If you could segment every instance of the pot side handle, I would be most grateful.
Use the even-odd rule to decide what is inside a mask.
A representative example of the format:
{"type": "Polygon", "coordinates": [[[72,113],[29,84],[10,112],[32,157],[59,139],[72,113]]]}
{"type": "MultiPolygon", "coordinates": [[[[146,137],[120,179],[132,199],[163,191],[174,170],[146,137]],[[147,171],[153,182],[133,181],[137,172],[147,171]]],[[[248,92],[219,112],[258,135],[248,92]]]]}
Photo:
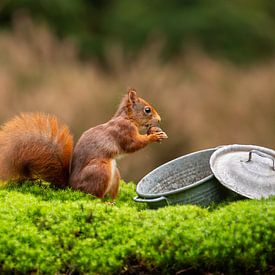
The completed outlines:
{"type": "Polygon", "coordinates": [[[169,205],[170,205],[170,203],[168,199],[164,196],[163,196],[156,198],[149,199],[138,197],[140,196],[136,196],[134,199],[135,202],[150,203],[158,202],[162,201],[166,201],[166,204],[169,205]]]}

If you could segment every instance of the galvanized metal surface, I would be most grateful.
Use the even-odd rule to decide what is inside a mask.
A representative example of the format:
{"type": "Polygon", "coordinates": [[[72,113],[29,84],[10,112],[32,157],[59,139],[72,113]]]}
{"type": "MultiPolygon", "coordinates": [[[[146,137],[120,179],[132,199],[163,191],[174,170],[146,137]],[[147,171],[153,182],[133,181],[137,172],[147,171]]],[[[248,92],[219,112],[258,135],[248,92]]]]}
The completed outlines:
{"type": "Polygon", "coordinates": [[[218,149],[212,155],[210,159],[210,166],[217,179],[227,188],[247,198],[255,199],[266,198],[275,194],[275,151],[267,148],[253,145],[240,145],[237,144],[233,145],[228,145],[218,149]]]}
{"type": "Polygon", "coordinates": [[[135,201],[140,202],[146,202],[150,207],[155,208],[166,205],[191,203],[206,206],[213,202],[219,202],[227,196],[227,191],[217,180],[213,175],[209,163],[211,155],[216,151],[216,148],[209,149],[196,152],[180,157],[165,164],[157,168],[148,174],[138,183],[136,191],[139,196],[135,198],[135,201]]]}

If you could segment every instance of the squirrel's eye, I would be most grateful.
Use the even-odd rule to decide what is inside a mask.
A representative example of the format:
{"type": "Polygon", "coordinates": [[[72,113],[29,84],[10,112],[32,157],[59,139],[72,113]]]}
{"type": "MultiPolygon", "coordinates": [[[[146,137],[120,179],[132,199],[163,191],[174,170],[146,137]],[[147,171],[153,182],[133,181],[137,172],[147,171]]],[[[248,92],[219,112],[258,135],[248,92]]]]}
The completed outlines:
{"type": "Polygon", "coordinates": [[[145,106],[144,111],[146,114],[150,114],[151,112],[151,108],[150,107],[146,107],[145,106]]]}

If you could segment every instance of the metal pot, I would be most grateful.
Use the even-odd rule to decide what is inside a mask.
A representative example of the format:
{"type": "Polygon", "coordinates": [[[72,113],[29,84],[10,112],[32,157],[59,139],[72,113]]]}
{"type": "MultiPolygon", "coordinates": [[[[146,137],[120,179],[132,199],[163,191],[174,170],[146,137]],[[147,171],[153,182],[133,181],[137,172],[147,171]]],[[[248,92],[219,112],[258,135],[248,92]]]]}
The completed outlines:
{"type": "Polygon", "coordinates": [[[139,196],[138,196],[133,199],[137,202],[142,202],[147,203],[150,208],[156,208],[168,205],[177,204],[197,204],[203,206],[207,206],[214,202],[219,202],[232,194],[230,193],[227,188],[220,184],[213,174],[213,173],[210,167],[210,157],[218,148],[213,148],[196,152],[180,157],[162,165],[148,174],[138,183],[136,191],[139,196]]]}

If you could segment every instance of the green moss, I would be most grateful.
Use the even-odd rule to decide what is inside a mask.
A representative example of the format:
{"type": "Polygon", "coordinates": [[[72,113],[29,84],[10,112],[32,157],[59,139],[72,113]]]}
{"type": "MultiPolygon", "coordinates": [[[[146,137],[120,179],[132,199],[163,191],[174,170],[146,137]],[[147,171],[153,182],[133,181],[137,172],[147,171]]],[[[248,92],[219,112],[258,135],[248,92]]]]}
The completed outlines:
{"type": "Polygon", "coordinates": [[[270,269],[275,260],[274,252],[275,242],[275,199],[263,200],[258,201],[250,200],[228,203],[211,210],[190,205],[182,206],[171,206],[156,210],[148,210],[144,204],[135,203],[132,199],[135,195],[135,185],[122,182],[120,196],[114,204],[109,200],[101,201],[83,193],[70,190],[56,190],[44,184],[25,183],[19,186],[13,184],[0,188],[0,272],[19,272],[26,273],[35,272],[44,274],[75,273],[96,273],[105,274],[138,272],[135,268],[160,273],[174,272],[185,269],[195,271],[246,272],[259,270],[263,272],[270,269]]]}

